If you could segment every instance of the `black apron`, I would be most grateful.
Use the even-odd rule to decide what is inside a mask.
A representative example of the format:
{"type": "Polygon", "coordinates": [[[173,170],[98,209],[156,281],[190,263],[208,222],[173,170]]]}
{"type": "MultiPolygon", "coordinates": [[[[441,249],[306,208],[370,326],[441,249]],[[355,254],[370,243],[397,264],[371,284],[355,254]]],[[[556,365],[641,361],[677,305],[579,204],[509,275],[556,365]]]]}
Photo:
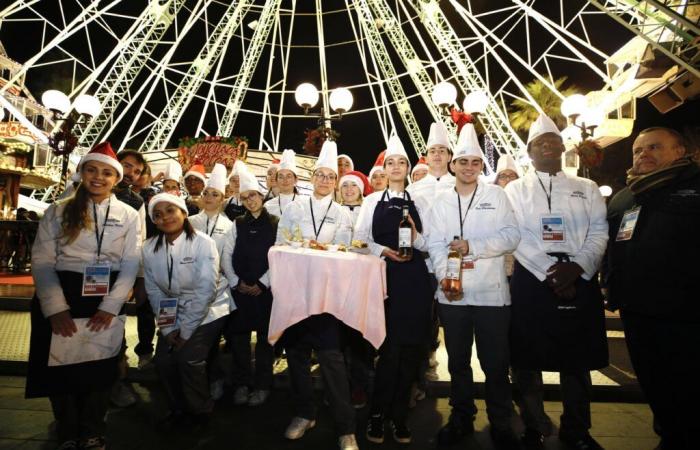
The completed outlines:
{"type": "Polygon", "coordinates": [[[226,205],[224,209],[224,213],[231,221],[235,221],[237,217],[245,214],[246,210],[244,206],[233,202],[233,198],[229,198],[226,205]]]}
{"type": "Polygon", "coordinates": [[[541,370],[545,371],[596,370],[608,366],[608,351],[602,295],[595,275],[589,282],[579,277],[575,284],[576,296],[572,301],[564,301],[559,299],[545,281],[540,281],[516,260],[510,286],[512,304],[510,348],[512,366],[517,369],[541,370]]]}
{"type": "MultiPolygon", "coordinates": [[[[31,398],[67,394],[79,394],[110,389],[118,377],[118,363],[120,354],[112,358],[69,365],[49,367],[48,362],[52,331],[50,321],[43,316],[37,295],[31,300],[31,328],[30,347],[25,398],[31,398]]],[[[72,318],[89,318],[95,314],[104,297],[82,297],[83,274],[78,272],[60,271],[57,272],[64,295],[69,306],[72,318]]],[[[111,271],[110,286],[113,286],[120,272],[111,271]]]]}
{"type": "MultiPolygon", "coordinates": [[[[398,263],[386,258],[387,284],[388,298],[384,301],[387,341],[400,345],[427,345],[431,338],[433,292],[429,273],[422,254],[414,249],[413,257],[410,261],[398,263]]],[[[388,198],[388,191],[385,190],[375,209],[373,216],[372,231],[373,240],[377,243],[395,250],[398,249],[398,235],[399,225],[403,218],[402,213],[403,206],[409,206],[409,212],[418,232],[422,232],[422,224],[416,208],[409,194],[405,191],[405,198],[388,198]]]]}
{"type": "Polygon", "coordinates": [[[228,333],[238,333],[254,331],[267,333],[269,326],[272,302],[272,294],[270,289],[257,281],[269,268],[267,255],[270,248],[275,244],[278,219],[263,209],[260,216],[255,220],[249,212],[234,221],[237,233],[232,259],[234,271],[240,280],[248,284],[256,283],[264,291],[258,296],[250,296],[233,289],[233,297],[237,307],[230,318],[228,333]]]}

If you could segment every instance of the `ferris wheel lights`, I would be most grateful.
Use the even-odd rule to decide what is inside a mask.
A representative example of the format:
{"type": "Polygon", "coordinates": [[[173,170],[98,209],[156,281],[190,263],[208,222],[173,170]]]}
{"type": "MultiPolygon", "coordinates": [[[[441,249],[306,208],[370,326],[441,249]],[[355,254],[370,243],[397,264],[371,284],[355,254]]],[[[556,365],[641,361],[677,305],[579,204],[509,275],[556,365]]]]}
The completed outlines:
{"type": "Polygon", "coordinates": [[[48,109],[52,111],[57,112],[61,114],[66,114],[70,109],[71,102],[67,95],[57,90],[47,90],[42,95],[42,104],[48,109]]]}
{"type": "Polygon", "coordinates": [[[340,115],[350,110],[353,104],[353,98],[352,94],[349,89],[345,88],[337,88],[331,92],[329,99],[330,107],[340,115]]]}
{"type": "Polygon", "coordinates": [[[99,113],[101,109],[100,103],[94,96],[88,95],[83,94],[78,96],[75,101],[73,105],[74,109],[80,114],[92,117],[96,117],[99,113]]]}
{"type": "Polygon", "coordinates": [[[313,84],[309,83],[302,83],[296,88],[295,93],[295,100],[300,107],[304,108],[305,111],[308,111],[308,109],[312,108],[318,103],[319,97],[319,93],[317,89],[313,84]]]}
{"type": "Polygon", "coordinates": [[[565,117],[570,118],[575,121],[575,117],[580,115],[584,113],[587,108],[587,100],[585,96],[580,94],[574,94],[564,99],[561,105],[561,112],[565,117]]]}
{"type": "Polygon", "coordinates": [[[463,110],[471,114],[483,114],[486,110],[489,103],[489,99],[488,95],[485,91],[481,90],[476,90],[469,93],[465,98],[463,104],[463,110]]]}
{"type": "Polygon", "coordinates": [[[432,97],[433,102],[437,105],[444,109],[456,103],[457,95],[457,91],[454,85],[448,82],[444,81],[435,85],[433,90],[432,97]]]}

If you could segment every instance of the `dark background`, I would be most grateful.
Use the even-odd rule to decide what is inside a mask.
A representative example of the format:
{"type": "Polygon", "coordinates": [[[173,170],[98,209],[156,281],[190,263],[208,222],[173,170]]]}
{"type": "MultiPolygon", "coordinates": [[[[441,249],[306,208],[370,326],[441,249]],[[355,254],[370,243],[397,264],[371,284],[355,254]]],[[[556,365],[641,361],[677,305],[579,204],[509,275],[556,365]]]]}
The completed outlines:
{"type": "MultiPolygon", "coordinates": [[[[366,82],[343,0],[323,0],[324,26],[329,87],[348,86],[366,82]]],[[[698,125],[698,101],[689,102],[663,116],[644,98],[637,100],[637,118],[632,136],[605,149],[605,160],[602,167],[592,171],[591,176],[601,184],[607,184],[616,189],[622,186],[625,170],[630,166],[631,140],[638,131],[650,126],[665,125],[681,130],[698,125]]],[[[315,1],[301,0],[297,5],[287,90],[292,91],[299,83],[307,81],[320,86],[315,9],[315,1]]],[[[371,111],[348,115],[333,127],[340,132],[339,150],[352,156],[358,169],[367,172],[384,144],[375,112],[371,111]]],[[[0,27],[0,38],[11,58],[22,63],[38,51],[43,30],[38,22],[6,22],[0,27]]],[[[633,36],[604,14],[586,18],[593,43],[604,52],[613,53],[633,36]]],[[[69,91],[74,68],[68,65],[54,65],[29,71],[26,85],[37,99],[45,89],[56,88],[69,91]]],[[[602,88],[602,81],[589,70],[578,64],[566,61],[552,63],[551,69],[558,76],[567,75],[567,85],[575,86],[582,92],[602,88]]],[[[317,126],[314,119],[291,119],[283,121],[282,136],[278,151],[289,147],[301,153],[305,130],[317,126]]],[[[175,147],[179,138],[193,135],[204,103],[195,100],[184,114],[168,146],[175,147]]],[[[250,137],[251,149],[258,146],[260,115],[240,112],[233,134],[250,137]]],[[[414,114],[426,133],[432,119],[410,80],[404,75],[402,82],[414,114]]],[[[178,50],[175,61],[187,61],[197,54],[205,38],[205,26],[199,23],[178,50]]],[[[234,39],[226,52],[222,74],[235,75],[242,58],[240,44],[234,39]]],[[[105,57],[114,46],[115,38],[103,32],[91,32],[89,40],[96,55],[105,57]]],[[[530,34],[534,55],[553,41],[551,36],[531,23],[530,34]]],[[[513,5],[507,0],[471,1],[475,15],[513,5]]],[[[471,34],[447,1],[442,1],[441,5],[459,35],[468,38],[471,34]]],[[[526,52],[522,24],[511,35],[503,37],[508,45],[522,55],[526,52]]],[[[55,23],[60,23],[59,1],[50,1],[33,6],[55,23]]],[[[136,16],[144,8],[145,2],[131,0],[120,5],[112,12],[136,16]]],[[[538,11],[558,21],[558,2],[540,0],[533,5],[538,11]]],[[[266,73],[265,66],[272,47],[268,45],[260,60],[252,85],[263,86],[266,73]]],[[[261,110],[263,93],[247,92],[242,109],[261,110]]],[[[353,111],[372,106],[369,91],[353,90],[355,101],[353,111]]],[[[85,55],[86,36],[82,34],[64,43],[66,49],[85,55]]],[[[522,68],[511,58],[504,56],[505,61],[525,84],[532,80],[532,75],[522,68]]],[[[132,21],[111,16],[108,21],[117,34],[126,30],[132,21]]],[[[285,99],[284,114],[301,114],[291,92],[285,99]]],[[[207,18],[215,23],[224,11],[224,1],[212,5],[207,18]]],[[[493,83],[503,79],[503,70],[490,60],[488,74],[493,83]]],[[[495,28],[505,16],[497,14],[481,18],[485,25],[495,28]]],[[[129,123],[125,120],[109,139],[113,142],[122,140],[129,123]]],[[[569,16],[585,4],[580,0],[566,0],[566,11],[569,16]]],[[[411,154],[408,138],[397,115],[393,114],[397,130],[411,154]]],[[[205,122],[205,130],[216,132],[216,119],[211,109],[205,122]]],[[[62,2],[67,17],[74,17],[79,11],[74,3],[62,2]]],[[[155,111],[166,102],[163,94],[152,98],[151,110],[155,111]]],[[[150,67],[167,51],[167,45],[160,45],[154,52],[150,67]]],[[[188,1],[179,18],[181,24],[195,1],[188,1]]],[[[89,72],[78,66],[75,71],[76,80],[82,80],[89,72]]],[[[45,61],[65,57],[59,50],[46,56],[45,61]]],[[[392,54],[399,74],[404,72],[397,56],[392,54]]],[[[206,82],[197,94],[204,96],[210,87],[206,82]]],[[[219,99],[225,101],[229,94],[222,87],[219,99]]],[[[477,47],[469,51],[475,59],[481,55],[477,47]]],[[[407,33],[417,51],[421,52],[418,42],[407,33]]],[[[283,15],[281,19],[284,29],[291,18],[283,15]]],[[[127,147],[138,147],[137,139],[127,143],[127,147]]],[[[254,19],[255,13],[244,18],[244,24],[254,19]]],[[[282,1],[282,8],[291,7],[291,1],[282,1]]],[[[583,52],[595,59],[594,53],[582,48],[583,52]]],[[[145,70],[135,85],[145,80],[145,70]]],[[[408,18],[400,16],[406,29],[408,18]]],[[[164,38],[173,38],[171,31],[164,38]]],[[[178,76],[168,76],[177,82],[178,76]]],[[[397,3],[389,1],[394,9],[397,3]]],[[[274,110],[277,100],[272,99],[274,110]]],[[[245,32],[253,34],[246,26],[245,32]]]]}

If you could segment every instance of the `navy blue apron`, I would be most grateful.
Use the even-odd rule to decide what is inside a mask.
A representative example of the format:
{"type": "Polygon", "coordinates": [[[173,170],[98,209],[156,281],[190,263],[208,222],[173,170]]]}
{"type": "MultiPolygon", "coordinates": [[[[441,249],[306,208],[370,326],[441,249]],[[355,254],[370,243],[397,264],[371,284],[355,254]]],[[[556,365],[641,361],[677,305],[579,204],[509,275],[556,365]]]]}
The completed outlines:
{"type": "Polygon", "coordinates": [[[233,198],[229,198],[224,209],[224,213],[231,221],[235,221],[237,217],[245,214],[246,210],[243,205],[233,202],[233,198]]]}
{"type": "MultiPolygon", "coordinates": [[[[388,297],[385,301],[386,340],[398,345],[427,345],[431,338],[433,292],[429,273],[422,254],[415,250],[410,261],[398,263],[386,258],[387,286],[388,297]]],[[[388,191],[385,190],[374,211],[372,226],[372,235],[375,242],[391,249],[398,250],[398,235],[399,225],[403,218],[402,211],[404,206],[409,206],[409,213],[415,224],[418,232],[422,232],[422,223],[414,203],[407,191],[404,198],[388,198],[388,191]]]]}
{"type": "MultiPolygon", "coordinates": [[[[118,363],[121,353],[112,358],[69,365],[49,367],[48,362],[52,331],[50,321],[43,316],[38,299],[35,295],[31,302],[31,328],[30,347],[26,388],[26,397],[30,398],[66,394],[78,394],[106,390],[114,384],[118,377],[118,363]]],[[[89,318],[95,314],[104,297],[82,296],[83,273],[60,271],[57,272],[63,292],[73,318],[89,318]]],[[[111,271],[110,287],[116,282],[119,272],[111,271]]]]}

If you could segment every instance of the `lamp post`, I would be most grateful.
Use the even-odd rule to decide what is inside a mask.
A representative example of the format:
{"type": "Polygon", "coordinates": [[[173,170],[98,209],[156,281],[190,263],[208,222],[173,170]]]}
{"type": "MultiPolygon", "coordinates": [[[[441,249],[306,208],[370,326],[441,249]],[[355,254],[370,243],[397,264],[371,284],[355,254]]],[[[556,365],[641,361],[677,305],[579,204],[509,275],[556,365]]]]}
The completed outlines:
{"type": "Polygon", "coordinates": [[[324,128],[324,137],[327,139],[331,137],[331,121],[337,120],[338,121],[342,120],[342,115],[350,110],[353,104],[353,96],[349,89],[342,87],[334,89],[331,93],[329,99],[330,108],[335,111],[336,115],[331,114],[322,107],[319,114],[309,112],[318,102],[320,95],[316,87],[310,83],[302,83],[296,88],[294,96],[297,103],[304,111],[305,116],[313,117],[318,119],[318,124],[324,128]]]}
{"type": "Polygon", "coordinates": [[[72,105],[68,96],[60,91],[56,90],[48,90],[42,94],[42,104],[52,112],[54,121],[62,122],[59,129],[48,138],[48,144],[56,156],[62,156],[62,169],[58,192],[63,191],[66,185],[69,156],[75,148],[78,142],[78,137],[72,132],[75,125],[88,123],[90,119],[98,115],[101,108],[98,100],[90,95],[78,95],[72,105]]]}
{"type": "MultiPolygon", "coordinates": [[[[579,94],[574,94],[563,100],[561,107],[561,112],[568,120],[570,124],[567,128],[570,139],[574,140],[574,135],[579,131],[581,143],[577,145],[577,152],[580,158],[587,155],[592,151],[600,151],[600,147],[593,141],[595,130],[602,124],[605,119],[605,111],[601,108],[589,105],[586,96],[579,94]]],[[[586,178],[590,178],[590,162],[584,162],[583,174],[586,178]]]]}

